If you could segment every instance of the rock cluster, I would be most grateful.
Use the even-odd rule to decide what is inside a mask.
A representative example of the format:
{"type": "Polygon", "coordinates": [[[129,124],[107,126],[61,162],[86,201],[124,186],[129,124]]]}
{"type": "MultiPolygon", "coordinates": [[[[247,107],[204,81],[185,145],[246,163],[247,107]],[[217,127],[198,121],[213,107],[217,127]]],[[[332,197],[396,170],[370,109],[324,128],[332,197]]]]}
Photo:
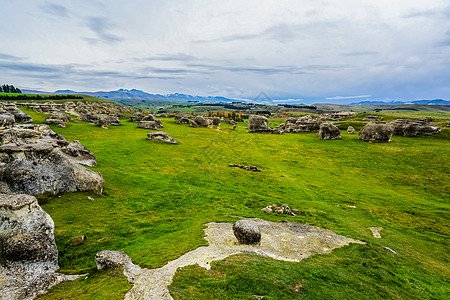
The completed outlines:
{"type": "Polygon", "coordinates": [[[197,116],[193,119],[195,120],[189,120],[189,126],[192,127],[196,128],[201,127],[212,127],[213,125],[213,121],[212,121],[208,118],[201,116],[197,116]]]}
{"type": "Polygon", "coordinates": [[[253,221],[249,220],[239,220],[233,224],[233,232],[239,243],[244,244],[252,245],[253,244],[258,244],[261,240],[261,233],[257,223],[253,221]]]}
{"type": "Polygon", "coordinates": [[[251,115],[249,116],[248,125],[248,129],[250,133],[272,133],[273,129],[274,128],[269,127],[268,123],[268,119],[266,117],[258,115],[251,115]]]}
{"type": "Polygon", "coordinates": [[[48,192],[54,194],[78,191],[93,191],[101,194],[104,181],[100,173],[94,172],[83,167],[78,163],[84,163],[91,166],[95,165],[95,157],[77,141],[70,143],[60,135],[52,131],[48,125],[20,124],[4,130],[0,130],[0,193],[7,193],[42,194],[48,192]]]}
{"type": "Polygon", "coordinates": [[[58,268],[58,253],[54,237],[54,223],[50,216],[39,206],[35,197],[28,195],[12,195],[0,194],[0,233],[0,277],[0,299],[32,299],[41,294],[46,292],[49,288],[65,279],[75,279],[68,278],[64,275],[55,273],[58,268]]]}
{"type": "Polygon", "coordinates": [[[436,134],[441,132],[441,129],[437,126],[431,124],[429,123],[433,120],[429,119],[414,120],[412,119],[398,119],[390,123],[393,129],[393,135],[410,136],[427,136],[436,134]]]}
{"type": "Polygon", "coordinates": [[[382,118],[378,116],[366,116],[361,120],[365,121],[374,122],[381,120],[382,118]]]}
{"type": "Polygon", "coordinates": [[[256,172],[261,172],[263,171],[259,168],[255,166],[246,166],[234,164],[230,164],[229,166],[231,167],[235,167],[251,171],[256,172]]]}
{"type": "Polygon", "coordinates": [[[159,132],[152,132],[147,134],[148,139],[154,141],[160,141],[169,143],[174,144],[178,144],[178,142],[173,138],[168,135],[168,133],[161,131],[157,131],[159,132]]]}
{"type": "Polygon", "coordinates": [[[300,210],[296,209],[292,209],[286,204],[282,204],[281,206],[275,205],[277,204],[272,204],[261,209],[261,211],[271,213],[283,214],[287,214],[293,216],[297,215],[301,213],[300,210]]]}
{"type": "Polygon", "coordinates": [[[320,124],[319,134],[319,138],[323,140],[328,140],[341,139],[340,130],[338,127],[328,122],[324,122],[320,124]]]}
{"type": "Polygon", "coordinates": [[[311,115],[307,115],[302,117],[291,117],[286,120],[285,124],[281,124],[281,125],[277,127],[283,130],[288,133],[311,132],[319,132],[321,123],[324,122],[325,118],[320,116],[314,119],[311,115]]]}
{"type": "Polygon", "coordinates": [[[371,122],[367,124],[360,130],[359,135],[359,137],[358,135],[359,140],[370,142],[390,142],[393,133],[393,129],[391,125],[388,123],[379,123],[371,122]]]}
{"type": "Polygon", "coordinates": [[[155,116],[151,114],[146,114],[148,115],[138,112],[137,112],[132,116],[130,117],[129,121],[132,122],[138,122],[138,128],[141,128],[154,130],[158,130],[163,127],[163,126],[160,120],[158,120],[155,116]]]}
{"type": "Polygon", "coordinates": [[[44,123],[47,124],[53,124],[59,126],[57,127],[65,128],[66,126],[66,124],[64,123],[72,121],[72,118],[68,115],[64,113],[58,112],[55,113],[45,119],[44,123]]]}
{"type": "Polygon", "coordinates": [[[179,115],[175,116],[175,122],[178,124],[189,124],[190,120],[191,118],[192,120],[192,116],[188,115],[179,115]]]}

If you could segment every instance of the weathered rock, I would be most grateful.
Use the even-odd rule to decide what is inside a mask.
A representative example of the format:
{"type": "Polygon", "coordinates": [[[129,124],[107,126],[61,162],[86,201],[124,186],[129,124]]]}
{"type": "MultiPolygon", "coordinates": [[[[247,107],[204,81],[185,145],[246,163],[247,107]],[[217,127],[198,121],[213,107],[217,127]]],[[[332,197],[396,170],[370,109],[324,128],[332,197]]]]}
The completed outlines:
{"type": "Polygon", "coordinates": [[[96,121],[95,119],[94,123],[100,126],[105,126],[103,125],[110,126],[121,126],[121,122],[119,118],[117,116],[113,116],[104,114],[99,114],[97,115],[96,116],[96,121]]]}
{"type": "Polygon", "coordinates": [[[190,124],[190,122],[189,118],[185,117],[181,117],[177,119],[176,118],[176,123],[179,124],[190,124]]]}
{"type": "Polygon", "coordinates": [[[354,127],[350,126],[349,126],[347,130],[347,133],[350,134],[354,134],[356,132],[354,127]]]}
{"type": "Polygon", "coordinates": [[[161,124],[155,121],[139,121],[137,127],[140,128],[155,130],[158,130],[163,127],[162,126],[161,124]]]}
{"type": "Polygon", "coordinates": [[[95,259],[98,270],[104,270],[112,268],[123,267],[124,274],[127,278],[129,282],[133,282],[137,275],[141,274],[141,268],[138,266],[133,264],[130,257],[126,253],[122,251],[116,251],[106,250],[97,253],[95,259]]]}
{"type": "Polygon", "coordinates": [[[393,129],[393,135],[410,136],[427,136],[436,134],[441,132],[441,129],[437,126],[430,124],[431,119],[414,120],[406,119],[399,119],[390,123],[393,129]]]}
{"type": "Polygon", "coordinates": [[[272,133],[273,129],[272,128],[268,126],[268,120],[266,117],[258,115],[251,115],[249,116],[248,125],[248,129],[250,133],[272,133]]]}
{"type": "Polygon", "coordinates": [[[212,123],[212,124],[216,126],[219,125],[220,125],[221,119],[218,117],[210,117],[209,119],[212,123]]]}
{"type": "Polygon", "coordinates": [[[55,194],[59,193],[79,191],[93,191],[101,194],[104,181],[100,173],[94,172],[81,166],[78,162],[84,162],[90,165],[95,165],[94,157],[88,155],[89,151],[76,142],[70,144],[61,136],[52,131],[47,125],[31,125],[16,125],[9,129],[0,131],[0,162],[0,192],[7,193],[41,194],[48,192],[55,194]]]}
{"type": "Polygon", "coordinates": [[[320,123],[319,138],[323,140],[328,140],[341,139],[340,131],[338,127],[332,124],[327,122],[320,123]]]}
{"type": "Polygon", "coordinates": [[[362,119],[364,121],[374,122],[382,119],[381,117],[377,116],[367,116],[362,119]]]}
{"type": "Polygon", "coordinates": [[[367,124],[360,130],[358,139],[369,142],[390,142],[393,132],[393,130],[390,124],[386,123],[377,123],[371,122],[367,124]]]}
{"type": "Polygon", "coordinates": [[[282,129],[289,133],[292,132],[292,133],[309,132],[319,132],[320,126],[320,125],[325,119],[326,118],[320,116],[315,119],[309,115],[305,115],[307,116],[299,117],[291,117],[286,120],[285,124],[278,126],[278,128],[282,129]]]}
{"type": "Polygon", "coordinates": [[[51,117],[47,117],[44,121],[45,124],[50,124],[57,125],[59,127],[64,128],[66,127],[65,122],[60,119],[53,117],[55,116],[49,116],[51,117]]]}
{"type": "Polygon", "coordinates": [[[189,126],[195,128],[197,128],[201,126],[193,120],[189,120],[189,126]]]}
{"type": "Polygon", "coordinates": [[[225,117],[223,117],[222,116],[221,121],[227,124],[232,126],[236,125],[236,122],[235,121],[225,117]]]}
{"type": "Polygon", "coordinates": [[[248,245],[260,243],[261,239],[261,233],[260,231],[257,223],[253,221],[249,220],[239,220],[233,224],[233,232],[239,243],[244,244],[250,244],[248,245]]]}
{"type": "Polygon", "coordinates": [[[15,119],[15,122],[26,123],[32,123],[33,121],[31,117],[32,116],[30,116],[19,109],[13,105],[9,105],[11,106],[5,106],[5,108],[4,108],[7,113],[14,115],[15,119]]]}
{"type": "MultiPolygon", "coordinates": [[[[193,122],[195,122],[198,126],[199,127],[205,127],[212,126],[213,124],[211,120],[202,116],[196,116],[193,122]]],[[[193,127],[195,126],[190,126],[193,127]]]]}
{"type": "Polygon", "coordinates": [[[140,112],[137,112],[133,114],[129,119],[130,122],[138,122],[142,120],[145,116],[144,114],[140,112]]]}
{"type": "Polygon", "coordinates": [[[28,195],[10,195],[0,194],[0,262],[0,299],[32,299],[45,292],[54,285],[65,279],[63,275],[54,273],[58,268],[58,253],[54,238],[54,223],[50,216],[39,206],[35,197],[28,195]]]}
{"type": "Polygon", "coordinates": [[[167,133],[162,131],[157,131],[159,132],[152,132],[147,134],[148,139],[154,141],[161,141],[169,143],[176,144],[178,143],[174,138],[170,137],[167,133]]]}
{"type": "Polygon", "coordinates": [[[61,151],[65,154],[66,154],[68,158],[80,164],[85,165],[92,167],[96,167],[97,165],[95,155],[91,152],[77,140],[75,140],[69,144],[65,147],[61,148],[61,151]]]}
{"type": "Polygon", "coordinates": [[[0,114],[0,127],[9,127],[15,124],[15,119],[14,115],[7,113],[4,113],[0,114]]]}

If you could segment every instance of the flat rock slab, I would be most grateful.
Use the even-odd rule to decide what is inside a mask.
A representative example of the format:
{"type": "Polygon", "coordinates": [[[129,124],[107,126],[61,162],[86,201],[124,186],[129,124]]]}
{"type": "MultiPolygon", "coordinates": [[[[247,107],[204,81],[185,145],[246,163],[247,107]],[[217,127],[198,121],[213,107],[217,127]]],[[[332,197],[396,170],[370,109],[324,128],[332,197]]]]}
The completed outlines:
{"type": "Polygon", "coordinates": [[[247,245],[239,244],[233,233],[232,223],[208,223],[205,228],[206,238],[210,246],[201,247],[189,252],[158,269],[144,269],[135,279],[133,288],[126,294],[125,299],[172,299],[167,287],[171,284],[174,275],[178,268],[196,264],[207,269],[211,268],[211,262],[224,259],[231,255],[242,253],[251,253],[286,261],[297,262],[312,255],[330,253],[333,249],[345,246],[351,243],[365,244],[364,242],[338,235],[329,230],[313,226],[289,222],[275,223],[259,219],[250,219],[258,223],[261,234],[261,242],[257,245],[247,245]]]}

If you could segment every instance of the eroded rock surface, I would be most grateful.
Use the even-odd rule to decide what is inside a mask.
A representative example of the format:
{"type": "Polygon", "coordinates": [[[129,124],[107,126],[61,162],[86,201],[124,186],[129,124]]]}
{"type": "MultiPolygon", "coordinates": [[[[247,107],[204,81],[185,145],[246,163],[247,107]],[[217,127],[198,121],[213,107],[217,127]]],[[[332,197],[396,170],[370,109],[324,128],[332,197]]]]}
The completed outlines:
{"type": "Polygon", "coordinates": [[[291,117],[286,120],[285,124],[281,124],[281,125],[277,127],[283,130],[288,133],[293,132],[291,133],[310,132],[319,132],[320,124],[326,119],[320,116],[314,119],[311,115],[307,115],[302,117],[291,117]]]}
{"type": "Polygon", "coordinates": [[[332,124],[327,122],[324,122],[320,124],[319,134],[319,138],[323,140],[328,140],[341,139],[340,131],[338,127],[332,124]]]}
{"type": "Polygon", "coordinates": [[[391,125],[387,123],[379,123],[371,122],[367,124],[360,130],[358,138],[361,140],[369,142],[390,142],[393,133],[393,129],[391,125]]]}
{"type": "Polygon", "coordinates": [[[91,166],[95,165],[95,157],[78,142],[70,143],[60,135],[54,132],[46,125],[18,125],[0,131],[0,192],[10,194],[41,194],[48,192],[55,194],[67,192],[82,191],[93,191],[101,194],[104,181],[101,174],[85,168],[78,163],[84,163],[91,166]]]}
{"type": "Polygon", "coordinates": [[[233,232],[239,243],[244,244],[250,245],[253,244],[258,244],[261,240],[261,233],[258,226],[258,223],[254,221],[250,220],[239,220],[233,224],[233,232]]]}
{"type": "Polygon", "coordinates": [[[147,134],[148,139],[154,141],[160,141],[169,143],[174,144],[178,144],[178,142],[173,138],[168,135],[168,133],[161,131],[157,131],[159,132],[152,132],[147,134]]]}
{"type": "Polygon", "coordinates": [[[257,223],[261,233],[261,242],[257,245],[251,245],[239,244],[234,236],[231,223],[208,223],[205,232],[209,247],[200,247],[188,253],[158,269],[142,269],[141,273],[134,279],[134,287],[126,294],[125,299],[172,299],[167,287],[171,282],[177,269],[190,265],[196,264],[209,270],[211,262],[224,259],[229,256],[240,253],[251,253],[282,260],[296,262],[316,254],[330,253],[333,249],[353,243],[363,244],[363,242],[353,239],[338,235],[329,230],[308,225],[288,222],[275,223],[258,219],[251,219],[257,223]]]}
{"type": "Polygon", "coordinates": [[[419,120],[407,119],[398,119],[390,123],[393,129],[393,135],[410,136],[427,136],[436,134],[441,132],[441,129],[437,126],[430,124],[431,119],[423,119],[419,120]]]}
{"type": "Polygon", "coordinates": [[[248,125],[248,129],[250,133],[272,133],[273,129],[268,125],[268,120],[266,117],[258,115],[251,115],[249,116],[248,125]]]}
{"type": "Polygon", "coordinates": [[[133,283],[135,278],[142,272],[141,268],[138,266],[133,264],[130,257],[126,253],[122,251],[116,251],[106,250],[97,253],[95,259],[98,270],[102,270],[119,267],[119,266],[123,267],[124,274],[127,278],[130,283],[133,283]]]}
{"type": "Polygon", "coordinates": [[[15,195],[0,194],[0,262],[0,298],[5,300],[32,299],[38,295],[46,292],[49,288],[65,279],[75,279],[77,276],[68,276],[55,273],[58,268],[58,253],[54,238],[54,223],[50,216],[39,206],[35,197],[23,194],[15,195]]]}

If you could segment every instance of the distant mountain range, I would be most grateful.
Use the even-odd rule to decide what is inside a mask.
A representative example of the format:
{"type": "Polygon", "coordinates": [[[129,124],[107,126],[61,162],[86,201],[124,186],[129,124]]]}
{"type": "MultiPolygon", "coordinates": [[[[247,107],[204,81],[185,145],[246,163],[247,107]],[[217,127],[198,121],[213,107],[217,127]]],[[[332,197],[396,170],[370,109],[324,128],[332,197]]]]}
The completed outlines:
{"type": "Polygon", "coordinates": [[[435,99],[433,100],[425,100],[405,101],[392,101],[388,102],[380,101],[363,101],[355,103],[351,103],[348,105],[399,105],[410,104],[431,105],[450,105],[450,101],[446,100],[439,99],[435,99]]]}
{"type": "Polygon", "coordinates": [[[127,89],[120,89],[116,91],[83,92],[79,92],[71,90],[59,90],[54,93],[57,94],[81,94],[88,95],[104,99],[113,98],[130,99],[153,100],[172,100],[185,101],[208,102],[245,102],[237,99],[232,99],[223,97],[215,96],[195,96],[177,93],[164,95],[160,94],[153,94],[145,92],[140,90],[134,89],[129,90],[127,89]]]}

